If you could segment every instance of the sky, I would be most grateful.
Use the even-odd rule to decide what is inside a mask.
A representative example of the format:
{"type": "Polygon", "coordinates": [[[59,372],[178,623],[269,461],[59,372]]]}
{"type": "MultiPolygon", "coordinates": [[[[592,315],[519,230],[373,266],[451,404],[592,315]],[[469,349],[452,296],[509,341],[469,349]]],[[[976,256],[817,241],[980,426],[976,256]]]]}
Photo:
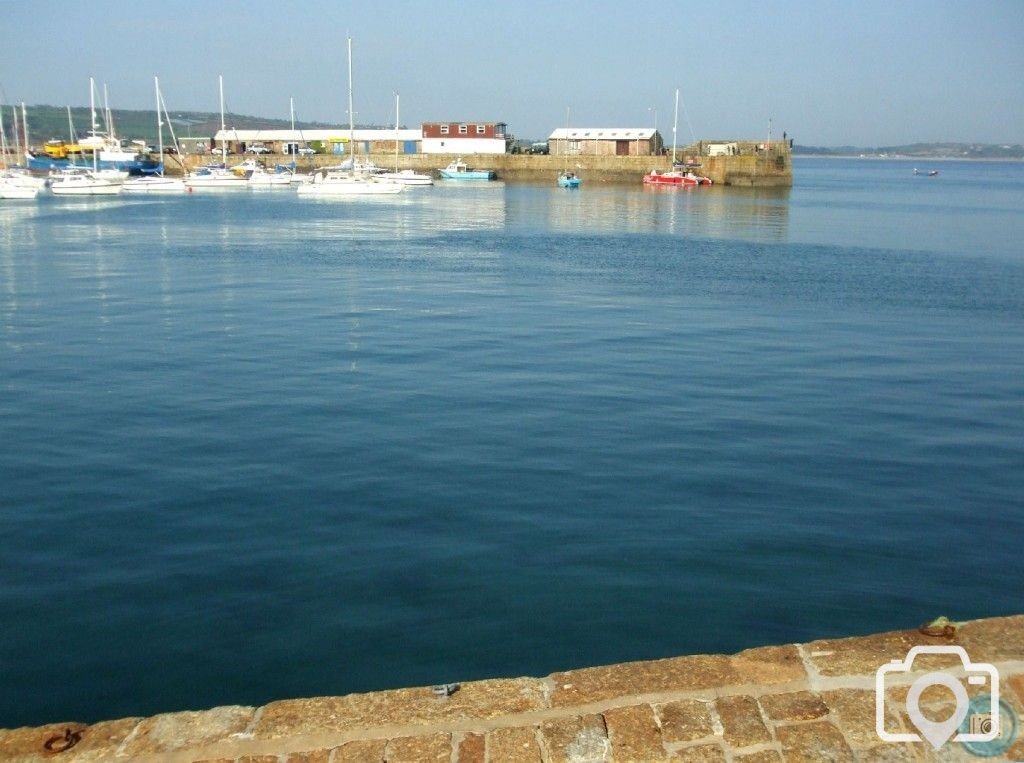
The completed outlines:
{"type": "Polygon", "coordinates": [[[424,121],[503,121],[517,138],[542,139],[559,127],[657,127],[671,143],[675,89],[680,91],[677,140],[755,138],[786,133],[800,144],[814,146],[879,146],[921,142],[1024,143],[1024,0],[887,0],[791,2],[681,1],[667,3],[591,2],[378,2],[247,0],[231,3],[80,0],[0,0],[0,98],[5,103],[87,106],[89,76],[107,84],[112,108],[152,109],[154,75],[159,76],[168,110],[219,110],[218,75],[223,74],[227,109],[239,113],[287,119],[292,97],[298,119],[348,124],[346,35],[353,38],[355,121],[359,124],[394,124],[395,92],[400,94],[402,124],[415,127],[424,121]]]}

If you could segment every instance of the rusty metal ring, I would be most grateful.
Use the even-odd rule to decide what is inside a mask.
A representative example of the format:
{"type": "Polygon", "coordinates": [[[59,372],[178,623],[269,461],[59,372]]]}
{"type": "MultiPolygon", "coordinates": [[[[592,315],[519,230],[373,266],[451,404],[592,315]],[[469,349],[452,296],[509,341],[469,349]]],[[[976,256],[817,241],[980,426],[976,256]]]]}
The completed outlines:
{"type": "Polygon", "coordinates": [[[47,752],[60,753],[72,748],[81,740],[82,734],[81,730],[66,729],[63,735],[55,735],[46,740],[43,746],[47,752]]]}
{"type": "Polygon", "coordinates": [[[938,625],[927,624],[921,625],[918,629],[919,633],[926,636],[933,637],[938,637],[951,639],[955,636],[956,630],[956,626],[948,624],[938,625]]]}

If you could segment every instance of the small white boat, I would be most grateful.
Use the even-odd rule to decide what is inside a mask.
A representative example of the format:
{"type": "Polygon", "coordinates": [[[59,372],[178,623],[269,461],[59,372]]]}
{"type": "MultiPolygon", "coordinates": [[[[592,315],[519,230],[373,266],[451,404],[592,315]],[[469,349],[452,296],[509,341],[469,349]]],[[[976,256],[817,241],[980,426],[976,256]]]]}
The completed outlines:
{"type": "MultiPolygon", "coordinates": [[[[124,191],[131,193],[159,193],[176,194],[186,192],[190,190],[186,185],[184,179],[166,177],[163,173],[163,165],[161,161],[160,168],[157,174],[135,178],[126,181],[124,185],[124,191]]],[[[158,153],[161,159],[164,155],[163,150],[163,120],[161,116],[162,108],[165,112],[159,86],[158,78],[154,77],[156,100],[156,109],[158,132],[158,153]]],[[[168,123],[170,126],[170,120],[168,115],[168,123]]],[[[177,143],[175,139],[175,148],[177,148],[177,143]]]]}
{"type": "Polygon", "coordinates": [[[389,180],[379,179],[378,177],[335,168],[324,168],[314,173],[312,182],[298,186],[297,194],[303,196],[333,197],[363,195],[383,195],[400,193],[404,188],[403,184],[389,180]]]}
{"type": "Polygon", "coordinates": [[[46,186],[46,179],[34,176],[21,168],[10,168],[0,172],[0,198],[7,199],[22,199],[35,198],[46,186]]]}
{"type": "MultiPolygon", "coordinates": [[[[256,166],[255,161],[249,160],[229,169],[223,164],[210,164],[192,172],[185,178],[185,185],[191,189],[241,190],[249,188],[248,179],[256,166]]],[[[227,154],[225,142],[223,137],[226,133],[224,106],[223,76],[219,74],[220,109],[221,121],[221,144],[220,155],[225,158],[227,154]]]]}
{"type": "Polygon", "coordinates": [[[257,165],[250,175],[247,182],[249,187],[257,189],[282,188],[290,188],[292,176],[292,172],[283,170],[275,172],[269,172],[264,167],[257,165]]]}
{"type": "MultiPolygon", "coordinates": [[[[304,197],[316,197],[335,198],[371,195],[375,196],[395,194],[404,191],[405,185],[391,180],[385,180],[378,177],[379,169],[370,162],[358,160],[354,155],[340,166],[322,168],[313,173],[313,178],[311,182],[298,186],[297,194],[304,197]]],[[[355,148],[353,115],[352,72],[352,39],[347,38],[349,86],[348,90],[349,116],[349,146],[355,148]]]]}
{"type": "Polygon", "coordinates": [[[190,190],[185,183],[184,179],[167,177],[160,175],[133,178],[124,182],[124,191],[130,193],[184,193],[190,190]]]}
{"type": "Polygon", "coordinates": [[[39,195],[40,187],[33,185],[27,185],[19,184],[15,178],[4,175],[0,175],[0,199],[9,200],[15,200],[34,199],[39,195]]]}
{"type": "Polygon", "coordinates": [[[124,187],[124,179],[119,177],[104,176],[87,169],[79,167],[68,167],[51,177],[50,190],[54,195],[67,196],[116,195],[121,193],[124,187]]]}
{"type": "Polygon", "coordinates": [[[186,187],[192,189],[248,189],[248,176],[236,174],[222,165],[207,165],[190,173],[184,180],[186,187]]]}
{"type": "Polygon", "coordinates": [[[407,186],[433,186],[433,178],[427,174],[418,173],[411,169],[398,170],[399,127],[400,97],[396,92],[395,131],[395,152],[394,156],[395,166],[394,171],[378,170],[377,176],[383,179],[400,183],[407,186]]]}
{"type": "Polygon", "coordinates": [[[411,186],[428,186],[433,185],[433,178],[429,175],[417,173],[409,168],[404,170],[389,172],[384,172],[377,175],[379,178],[392,181],[411,186]]]}
{"type": "MultiPolygon", "coordinates": [[[[0,160],[4,165],[4,169],[0,173],[0,199],[34,199],[45,186],[45,179],[33,176],[23,167],[9,167],[7,163],[8,149],[2,114],[0,109],[0,160]]],[[[17,136],[16,111],[15,113],[15,136],[17,136]]],[[[16,147],[20,150],[20,144],[16,147]]]]}

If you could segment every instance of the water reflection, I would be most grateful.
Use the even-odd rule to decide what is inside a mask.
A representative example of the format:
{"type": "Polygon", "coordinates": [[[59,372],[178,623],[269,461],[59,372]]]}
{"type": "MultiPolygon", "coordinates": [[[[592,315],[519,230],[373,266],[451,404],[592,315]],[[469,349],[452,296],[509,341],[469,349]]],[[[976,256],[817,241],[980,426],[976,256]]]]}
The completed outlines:
{"type": "Polygon", "coordinates": [[[712,238],[766,241],[785,241],[788,235],[789,205],[789,189],[677,188],[610,186],[591,186],[577,192],[554,188],[539,198],[535,188],[532,196],[521,196],[522,205],[514,217],[524,224],[539,223],[551,230],[578,233],[652,233],[712,238]]]}

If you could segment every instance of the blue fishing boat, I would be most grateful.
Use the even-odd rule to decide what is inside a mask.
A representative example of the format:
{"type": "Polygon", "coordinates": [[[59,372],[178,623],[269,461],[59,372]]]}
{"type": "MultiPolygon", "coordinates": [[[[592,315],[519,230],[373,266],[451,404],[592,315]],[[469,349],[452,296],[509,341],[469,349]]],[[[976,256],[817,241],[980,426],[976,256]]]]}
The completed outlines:
{"type": "Polygon", "coordinates": [[[439,170],[441,177],[445,179],[476,180],[494,180],[496,176],[495,170],[483,170],[471,169],[459,158],[449,163],[447,167],[439,170]]]}
{"type": "Polygon", "coordinates": [[[558,176],[558,185],[563,188],[568,188],[570,189],[579,188],[581,183],[581,178],[573,172],[564,172],[558,176]]]}

